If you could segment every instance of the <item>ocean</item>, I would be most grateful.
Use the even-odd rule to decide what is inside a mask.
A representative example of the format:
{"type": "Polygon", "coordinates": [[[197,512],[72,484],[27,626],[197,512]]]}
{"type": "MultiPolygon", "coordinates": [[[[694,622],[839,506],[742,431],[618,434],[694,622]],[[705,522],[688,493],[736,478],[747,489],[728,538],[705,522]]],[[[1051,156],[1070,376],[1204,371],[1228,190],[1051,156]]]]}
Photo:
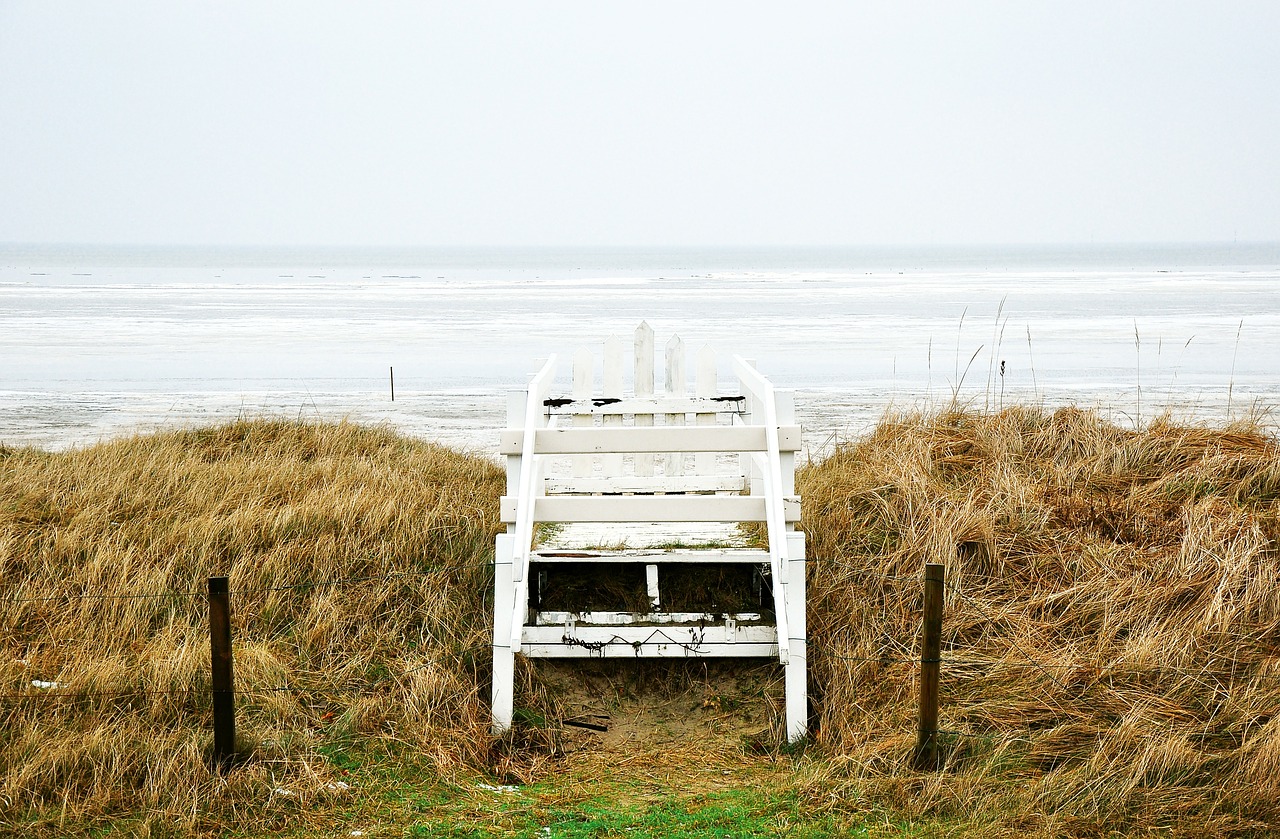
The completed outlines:
{"type": "Polygon", "coordinates": [[[1166,412],[1181,421],[1212,422],[1269,411],[1280,401],[1280,244],[926,248],[737,248],[632,249],[621,248],[288,249],[0,245],[0,444],[58,450],[141,431],[194,426],[262,415],[374,423],[469,450],[492,452],[505,417],[505,392],[521,388],[539,358],[599,345],[610,334],[629,336],[642,319],[655,328],[659,345],[678,333],[691,354],[704,345],[752,358],[777,387],[793,389],[810,454],[865,433],[888,411],[932,410],[954,403],[986,411],[1015,403],[1096,408],[1123,425],[1141,425],[1166,412]]]}

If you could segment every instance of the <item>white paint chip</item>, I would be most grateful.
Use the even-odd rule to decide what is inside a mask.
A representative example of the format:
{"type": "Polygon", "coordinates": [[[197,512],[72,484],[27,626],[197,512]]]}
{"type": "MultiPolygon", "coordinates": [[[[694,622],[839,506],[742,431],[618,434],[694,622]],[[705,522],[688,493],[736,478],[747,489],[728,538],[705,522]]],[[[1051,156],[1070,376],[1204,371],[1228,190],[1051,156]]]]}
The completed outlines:
{"type": "Polygon", "coordinates": [[[478,783],[477,788],[483,790],[493,792],[500,794],[518,794],[520,788],[510,785],[492,785],[484,783],[478,783]]]}

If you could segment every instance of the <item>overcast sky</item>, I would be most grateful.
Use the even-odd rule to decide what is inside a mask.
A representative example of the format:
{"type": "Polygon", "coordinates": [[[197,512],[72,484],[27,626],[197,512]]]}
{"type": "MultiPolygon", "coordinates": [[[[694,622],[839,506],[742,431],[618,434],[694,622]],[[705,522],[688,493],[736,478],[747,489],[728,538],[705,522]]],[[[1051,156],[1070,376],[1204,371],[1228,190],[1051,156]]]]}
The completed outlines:
{"type": "Polygon", "coordinates": [[[610,245],[868,244],[1280,240],[1280,2],[1125,2],[753,3],[459,2],[453,3],[73,2],[0,0],[0,242],[422,245],[610,245]]]}

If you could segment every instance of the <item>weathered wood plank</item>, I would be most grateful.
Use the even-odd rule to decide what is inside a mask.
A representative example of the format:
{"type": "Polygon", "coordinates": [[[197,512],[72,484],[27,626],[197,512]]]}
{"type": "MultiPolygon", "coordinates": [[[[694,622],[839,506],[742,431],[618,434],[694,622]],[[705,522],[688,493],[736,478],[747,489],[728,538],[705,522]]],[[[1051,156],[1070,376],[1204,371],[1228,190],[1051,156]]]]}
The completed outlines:
{"type": "Polygon", "coordinates": [[[514,535],[507,533],[497,535],[495,546],[494,581],[494,620],[491,703],[493,728],[496,733],[504,730],[510,726],[513,714],[514,682],[513,638],[512,623],[514,618],[515,582],[512,573],[515,550],[514,535]]]}
{"type": "MultiPolygon", "coordinates": [[[[778,654],[778,644],[748,642],[728,643],[707,641],[694,650],[671,643],[655,640],[636,649],[629,644],[615,642],[596,650],[556,643],[524,643],[520,651],[528,658],[606,658],[615,659],[662,658],[776,658],[778,654]]],[[[611,639],[604,639],[606,643],[611,639]]]]}
{"type": "MultiPolygon", "coordinates": [[[[528,395],[527,391],[512,391],[507,394],[507,422],[508,430],[502,433],[511,435],[515,439],[513,432],[518,434],[524,423],[528,395]]],[[[506,493],[513,496],[519,492],[521,471],[522,467],[519,444],[515,444],[517,449],[505,451],[506,493]]]]}
{"type": "MultiPolygon", "coordinates": [[[[718,388],[716,355],[714,349],[707,344],[697,353],[696,364],[696,372],[695,395],[699,401],[715,400],[718,388]]],[[[711,453],[697,453],[695,457],[695,471],[701,474],[710,473],[715,467],[715,456],[711,453]]],[[[717,425],[717,412],[698,411],[695,406],[696,415],[695,424],[703,427],[717,425]]],[[[740,397],[737,404],[739,414],[745,409],[746,397],[740,397]]]]}
{"type": "Polygon", "coordinates": [[[773,625],[739,624],[730,625],[719,624],[696,627],[666,625],[660,626],[595,626],[576,624],[549,626],[528,626],[524,628],[521,647],[525,655],[533,657],[583,658],[588,657],[778,657],[777,631],[773,625]]]}
{"type": "MultiPolygon", "coordinates": [[[[617,336],[610,336],[604,343],[602,394],[605,399],[621,399],[623,395],[623,348],[621,339],[617,336]]],[[[605,474],[621,474],[623,461],[621,454],[611,453],[602,457],[602,469],[605,474]]],[[[623,424],[622,415],[606,415],[603,420],[604,427],[609,428],[615,427],[621,428],[623,424]]]]}
{"type": "MultiPolygon", "coordinates": [[[[751,522],[764,521],[766,515],[765,498],[757,496],[688,495],[661,496],[543,496],[535,499],[533,507],[533,522],[751,522]]],[[[800,503],[797,498],[783,499],[784,519],[789,522],[799,521],[800,503]]],[[[514,520],[516,513],[516,498],[504,495],[501,500],[501,521],[514,520]]]]}
{"type": "MultiPolygon", "coordinates": [[[[725,613],[683,612],[659,612],[643,613],[616,611],[568,612],[562,611],[538,611],[534,626],[564,628],[571,620],[576,627],[607,626],[662,625],[677,624],[696,625],[700,623],[709,626],[719,625],[726,617],[725,613]]],[[[741,626],[751,626],[765,619],[760,612],[742,612],[726,615],[741,626]]],[[[776,640],[776,631],[771,640],[776,640]]]]}
{"type": "Polygon", "coordinates": [[[547,563],[577,563],[598,561],[614,563],[669,563],[684,564],[688,563],[705,564],[769,564],[768,551],[748,549],[691,549],[685,550],[629,549],[618,551],[557,550],[533,552],[533,561],[547,563]]]}
{"type": "MultiPolygon", "coordinates": [[[[535,433],[535,454],[542,454],[687,452],[764,452],[766,444],[765,429],[760,426],[686,426],[681,427],[627,428],[540,428],[535,433]]],[[[779,446],[784,451],[794,451],[800,448],[800,429],[794,425],[779,429],[779,446]]],[[[500,451],[504,454],[518,453],[522,432],[504,431],[500,437],[500,451]]]]}
{"type": "Polygon", "coordinates": [[[785,607],[787,611],[788,639],[788,659],[785,663],[785,685],[787,732],[788,740],[794,741],[806,735],[808,721],[807,660],[807,642],[806,539],[804,532],[789,532],[786,537],[788,563],[792,566],[787,576],[788,580],[785,607]]]}
{"type": "MultiPolygon", "coordinates": [[[[650,601],[651,610],[657,611],[660,607],[660,599],[658,565],[654,564],[647,564],[645,568],[646,572],[646,579],[647,595],[650,601]]],[[[619,615],[624,613],[614,613],[619,615]]]]}
{"type": "MultiPolygon", "coordinates": [[[[735,356],[733,366],[739,381],[741,391],[745,398],[745,408],[743,413],[733,416],[731,421],[749,426],[758,426],[761,422],[760,414],[762,406],[760,399],[753,389],[748,387],[744,377],[748,380],[753,379],[755,361],[735,356]],[[748,372],[743,371],[742,364],[749,368],[748,372]]],[[[744,453],[740,456],[742,472],[751,478],[751,493],[756,494],[762,491],[759,487],[761,475],[752,454],[744,453]]]]}
{"type": "Polygon", "coordinates": [[[545,406],[546,413],[553,415],[575,414],[612,415],[647,413],[706,413],[714,420],[717,413],[735,414],[744,412],[746,399],[742,396],[715,396],[714,392],[706,399],[685,396],[679,397],[660,395],[649,398],[624,397],[616,400],[597,397],[583,400],[573,399],[550,399],[545,406]]]}
{"type": "Polygon", "coordinates": [[[579,478],[548,478],[545,486],[547,494],[600,493],[605,494],[739,492],[747,490],[745,479],[739,475],[684,475],[669,477],[660,475],[650,476],[625,476],[594,476],[579,478]]]}
{"type": "MultiPolygon", "coordinates": [[[[795,495],[795,453],[782,449],[779,454],[779,463],[782,493],[786,495],[795,495]]],[[[780,425],[787,425],[795,422],[794,406],[794,392],[790,390],[775,389],[776,416],[780,425]]]]}
{"type": "Polygon", "coordinates": [[[534,456],[534,430],[546,424],[548,418],[538,409],[550,390],[556,367],[556,357],[553,353],[545,362],[531,380],[523,423],[524,431],[521,454],[520,484],[516,498],[519,502],[517,511],[513,510],[512,520],[515,524],[515,536],[519,557],[513,562],[512,571],[516,584],[516,604],[527,603],[528,583],[526,572],[533,531],[533,520],[530,500],[540,492],[541,459],[534,456]]]}
{"type": "MultiPolygon", "coordinates": [[[[638,399],[651,398],[654,394],[654,330],[643,320],[636,329],[634,343],[634,393],[638,399]]],[[[634,475],[653,475],[654,457],[646,452],[637,454],[634,460],[634,475]]],[[[653,413],[636,413],[634,417],[634,427],[639,428],[653,427],[654,423],[653,413]]]]}
{"type": "MultiPolygon", "coordinates": [[[[666,346],[666,380],[665,385],[668,396],[684,396],[686,392],[685,353],[683,341],[677,336],[672,336],[666,346]]],[[[683,474],[685,456],[684,452],[668,452],[665,457],[664,469],[667,476],[677,476],[683,474]]],[[[667,427],[685,426],[686,418],[685,411],[670,412],[665,415],[667,427]]]]}
{"type": "MultiPolygon", "coordinates": [[[[594,359],[590,349],[583,347],[576,351],[573,362],[573,395],[576,403],[591,399],[593,388],[594,359]]],[[[594,458],[588,455],[576,455],[573,461],[573,474],[578,477],[591,475],[594,458]]],[[[594,427],[594,417],[588,413],[574,413],[572,426],[580,428],[594,427]]]]}

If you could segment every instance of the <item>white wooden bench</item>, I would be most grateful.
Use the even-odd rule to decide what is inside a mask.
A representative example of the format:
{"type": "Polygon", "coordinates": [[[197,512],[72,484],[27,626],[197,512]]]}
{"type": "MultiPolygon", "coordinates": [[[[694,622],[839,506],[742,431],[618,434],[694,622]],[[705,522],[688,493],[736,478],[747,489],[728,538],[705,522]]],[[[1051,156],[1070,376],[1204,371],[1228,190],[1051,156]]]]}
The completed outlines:
{"type": "Polygon", "coordinates": [[[737,390],[727,395],[718,391],[716,354],[708,347],[697,353],[695,392],[687,393],[684,344],[676,337],[666,344],[666,382],[662,393],[654,393],[654,335],[644,322],[636,331],[632,387],[625,391],[623,342],[614,336],[604,343],[602,389],[594,390],[594,358],[588,349],[574,355],[572,393],[553,397],[556,358],[549,359],[533,377],[527,391],[512,393],[501,448],[507,463],[507,493],[501,501],[506,530],[496,541],[492,711],[494,732],[506,731],[512,723],[514,654],[531,657],[777,657],[785,670],[786,738],[794,742],[807,732],[805,543],[794,485],[794,455],[801,445],[790,392],[776,390],[746,359],[732,357],[737,390]],[[756,569],[764,590],[763,605],[753,610],[673,611],[666,608],[661,579],[676,568],[707,563],[756,569]],[[556,570],[605,567],[642,569],[647,603],[627,608],[544,607],[541,587],[556,570]],[[746,545],[742,523],[763,523],[763,536],[746,545]],[[564,534],[594,527],[597,538],[575,543],[564,534]]]}

